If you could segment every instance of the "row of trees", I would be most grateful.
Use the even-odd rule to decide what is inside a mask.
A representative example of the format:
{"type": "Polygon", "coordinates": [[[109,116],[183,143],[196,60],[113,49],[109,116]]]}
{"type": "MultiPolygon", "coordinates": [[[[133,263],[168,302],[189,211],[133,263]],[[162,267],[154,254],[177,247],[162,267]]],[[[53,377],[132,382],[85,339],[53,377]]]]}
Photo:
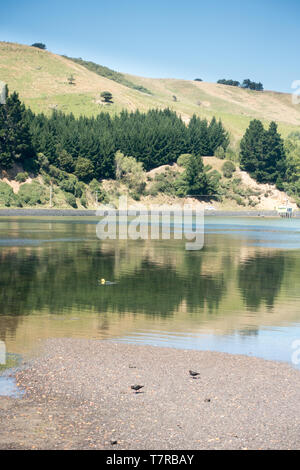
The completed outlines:
{"type": "Polygon", "coordinates": [[[249,80],[251,79],[246,79],[241,83],[238,81],[230,79],[221,79],[217,81],[218,84],[222,84],[227,85],[239,87],[246,89],[249,89],[257,91],[263,91],[264,88],[262,83],[260,82],[256,82],[249,80]]]}
{"type": "MultiPolygon", "coordinates": [[[[208,177],[200,156],[212,155],[226,149],[229,143],[229,137],[221,122],[214,118],[209,122],[194,115],[187,126],[183,122],[172,110],[152,110],[145,113],[123,111],[120,115],[112,117],[106,112],[92,118],[82,117],[76,119],[72,114],[66,115],[60,112],[54,112],[50,118],[42,114],[35,115],[20,102],[17,93],[12,93],[0,107],[0,169],[8,169],[18,162],[27,171],[37,171],[42,170],[67,185],[71,185],[76,193],[82,191],[78,181],[88,182],[95,178],[99,181],[104,178],[119,178],[122,173],[115,157],[117,151],[121,151],[123,155],[130,155],[144,171],[166,164],[173,164],[181,154],[189,154],[183,177],[176,182],[175,186],[177,194],[215,194],[217,180],[208,177]],[[70,181],[71,175],[74,180],[70,181]]],[[[300,136],[296,135],[287,140],[285,145],[279,133],[275,122],[271,122],[267,131],[260,120],[254,119],[250,124],[240,144],[240,166],[259,182],[276,184],[281,189],[289,189],[296,194],[300,191],[300,136]]],[[[126,156],[125,164],[131,168],[134,161],[126,156]]]]}
{"type": "Polygon", "coordinates": [[[21,103],[17,93],[12,93],[0,108],[0,169],[8,169],[15,163],[23,164],[25,170],[30,171],[41,164],[42,159],[35,156],[42,154],[46,157],[49,164],[69,173],[75,172],[79,179],[83,180],[109,178],[115,178],[115,153],[119,150],[141,162],[147,171],[160,165],[174,163],[182,153],[191,153],[195,155],[213,155],[215,150],[220,146],[226,149],[230,139],[221,122],[214,118],[210,121],[193,116],[188,126],[171,110],[151,110],[146,113],[123,111],[119,116],[111,117],[107,112],[91,118],[83,117],[76,119],[72,114],[66,115],[60,112],[54,112],[50,118],[43,114],[35,115],[21,103]]]}
{"type": "Polygon", "coordinates": [[[227,85],[231,86],[235,86],[239,87],[241,82],[230,79],[226,80],[228,79],[221,79],[216,82],[219,84],[227,85]]]}
{"type": "Polygon", "coordinates": [[[43,153],[48,159],[50,163],[65,171],[73,171],[78,158],[88,160],[92,166],[92,176],[98,179],[115,177],[115,164],[114,159],[116,151],[120,151],[135,158],[138,162],[142,162],[145,170],[149,170],[158,166],[175,162],[181,153],[192,153],[196,155],[213,155],[215,150],[221,146],[227,148],[229,141],[228,135],[221,122],[213,118],[210,123],[206,120],[193,116],[188,126],[178,117],[176,113],[167,109],[162,111],[152,110],[146,113],[123,111],[119,116],[111,117],[107,112],[91,118],[81,117],[77,120],[72,114],[68,115],[55,111],[50,118],[42,114],[36,116],[29,110],[26,114],[26,122],[30,129],[34,148],[37,153],[43,153]]]}

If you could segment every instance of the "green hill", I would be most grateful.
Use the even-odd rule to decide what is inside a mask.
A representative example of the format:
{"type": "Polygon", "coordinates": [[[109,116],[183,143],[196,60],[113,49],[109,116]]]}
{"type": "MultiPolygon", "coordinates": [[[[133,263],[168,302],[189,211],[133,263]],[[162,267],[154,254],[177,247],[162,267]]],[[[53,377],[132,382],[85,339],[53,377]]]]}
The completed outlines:
{"type": "Polygon", "coordinates": [[[6,82],[10,90],[16,90],[24,102],[35,112],[51,113],[52,109],[58,109],[67,113],[72,111],[76,117],[82,114],[89,116],[94,115],[104,110],[115,115],[125,108],[129,110],[139,109],[143,111],[153,108],[163,108],[168,107],[176,111],[187,122],[193,113],[209,119],[214,115],[220,118],[235,140],[241,138],[251,119],[257,118],[267,123],[272,120],[277,122],[283,138],[300,126],[300,105],[293,105],[290,94],[267,91],[259,92],[212,83],[174,79],[153,79],[139,77],[113,71],[105,67],[85,61],[71,59],[29,46],[0,42],[0,80],[6,82]],[[113,96],[113,103],[108,105],[101,102],[100,95],[104,91],[110,91],[113,96]],[[75,80],[75,84],[69,84],[68,78],[72,75],[75,80]]]}

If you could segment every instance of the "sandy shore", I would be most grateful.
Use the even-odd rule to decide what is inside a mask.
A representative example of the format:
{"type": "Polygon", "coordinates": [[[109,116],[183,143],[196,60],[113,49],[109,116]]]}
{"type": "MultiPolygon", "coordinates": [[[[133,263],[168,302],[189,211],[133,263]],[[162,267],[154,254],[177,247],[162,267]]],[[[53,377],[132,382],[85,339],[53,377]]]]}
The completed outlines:
{"type": "Polygon", "coordinates": [[[45,351],[17,374],[17,381],[26,392],[25,398],[19,399],[0,397],[0,449],[9,449],[129,449],[300,449],[300,372],[285,364],[262,360],[257,358],[209,352],[179,350],[101,341],[69,339],[57,339],[45,342],[45,351]],[[135,393],[130,387],[135,384],[145,385],[141,393],[135,393]],[[189,374],[189,369],[200,372],[199,378],[193,379],[189,374]]]}

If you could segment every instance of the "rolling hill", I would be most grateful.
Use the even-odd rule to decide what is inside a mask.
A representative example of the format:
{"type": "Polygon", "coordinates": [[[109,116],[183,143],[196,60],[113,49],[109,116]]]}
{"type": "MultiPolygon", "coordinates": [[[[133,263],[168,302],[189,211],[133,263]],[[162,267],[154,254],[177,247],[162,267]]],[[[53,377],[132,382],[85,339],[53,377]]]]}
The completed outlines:
{"type": "Polygon", "coordinates": [[[0,42],[0,80],[6,82],[10,90],[16,90],[24,102],[35,112],[51,113],[54,108],[68,113],[72,111],[76,117],[82,114],[89,116],[94,115],[104,110],[112,114],[119,113],[122,109],[146,111],[151,108],[172,108],[187,122],[193,113],[209,119],[214,115],[221,119],[235,141],[241,138],[251,119],[257,118],[267,123],[273,120],[277,122],[283,138],[300,126],[300,105],[293,105],[291,95],[270,91],[258,92],[219,84],[175,79],[155,79],[139,77],[127,74],[119,74],[113,71],[112,77],[117,76],[121,77],[120,81],[102,76],[79,63],[65,57],[32,47],[13,43],[0,42]],[[101,91],[110,91],[113,96],[113,104],[105,105],[101,102],[100,95],[101,91]],[[75,84],[69,84],[68,79],[72,74],[75,79],[75,84]]]}

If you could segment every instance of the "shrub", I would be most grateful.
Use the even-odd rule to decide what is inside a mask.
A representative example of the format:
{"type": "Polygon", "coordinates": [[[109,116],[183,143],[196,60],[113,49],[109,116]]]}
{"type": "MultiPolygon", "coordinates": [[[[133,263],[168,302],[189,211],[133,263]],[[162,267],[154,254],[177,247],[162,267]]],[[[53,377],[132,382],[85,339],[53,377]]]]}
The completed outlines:
{"type": "Polygon", "coordinates": [[[245,205],[245,203],[242,198],[238,195],[232,195],[231,198],[236,201],[238,205],[246,206],[245,205]]]}
{"type": "Polygon", "coordinates": [[[77,208],[77,204],[76,199],[74,195],[70,193],[65,193],[65,197],[67,204],[69,204],[71,207],[76,208],[77,208]]]}
{"type": "Polygon", "coordinates": [[[33,43],[31,46],[31,47],[35,47],[43,50],[46,50],[46,45],[44,43],[38,42],[37,43],[33,43]]]}
{"type": "Polygon", "coordinates": [[[138,194],[142,194],[144,192],[145,186],[146,175],[144,171],[142,162],[137,162],[134,157],[128,157],[119,151],[117,151],[115,155],[116,178],[123,181],[127,185],[129,189],[138,194]]]}
{"type": "Polygon", "coordinates": [[[64,177],[64,175],[62,171],[53,165],[50,165],[49,168],[49,174],[52,178],[53,179],[59,181],[63,179],[64,177]]]}
{"type": "Polygon", "coordinates": [[[43,176],[43,180],[46,185],[50,185],[51,183],[51,179],[49,175],[45,173],[43,173],[42,176],[43,176]]]}
{"type": "Polygon", "coordinates": [[[223,159],[225,158],[225,151],[223,147],[221,146],[220,146],[215,150],[214,155],[214,156],[218,158],[223,159]]]}
{"type": "Polygon", "coordinates": [[[251,199],[249,199],[249,204],[251,207],[255,207],[257,204],[257,202],[255,200],[251,199]]]}
{"type": "Polygon", "coordinates": [[[182,167],[186,168],[189,162],[192,155],[190,154],[181,154],[178,158],[177,160],[177,164],[182,167]]]}
{"type": "Polygon", "coordinates": [[[231,161],[227,161],[223,164],[222,169],[224,177],[229,178],[231,178],[233,174],[236,170],[236,168],[234,164],[231,161]]]}
{"type": "Polygon", "coordinates": [[[237,177],[233,179],[232,182],[233,184],[238,185],[242,182],[242,179],[239,177],[237,177]]]}
{"type": "Polygon", "coordinates": [[[16,176],[16,178],[15,178],[17,182],[21,183],[25,182],[28,177],[28,173],[26,172],[19,172],[16,176]]]}
{"type": "Polygon", "coordinates": [[[103,102],[111,103],[112,101],[113,96],[112,95],[109,91],[106,91],[102,92],[100,96],[101,96],[101,98],[105,101],[103,102]]]}
{"type": "Polygon", "coordinates": [[[239,161],[239,157],[238,153],[233,150],[232,148],[228,148],[225,155],[226,159],[234,162],[238,162],[239,161]]]}
{"type": "Polygon", "coordinates": [[[17,198],[12,189],[8,184],[0,181],[0,204],[9,207],[12,205],[18,205],[17,198]]]}
{"type": "Polygon", "coordinates": [[[90,191],[93,193],[94,193],[98,192],[100,195],[101,191],[101,186],[99,182],[94,178],[89,184],[90,191]]]}
{"type": "Polygon", "coordinates": [[[74,192],[75,197],[81,197],[85,192],[85,186],[83,182],[81,182],[77,181],[75,185],[74,192]]]}
{"type": "Polygon", "coordinates": [[[60,168],[65,171],[69,173],[71,173],[74,169],[74,162],[73,157],[64,149],[60,151],[58,159],[60,168]]]}
{"type": "Polygon", "coordinates": [[[80,200],[80,202],[83,207],[87,207],[87,201],[85,197],[86,196],[82,196],[80,200]]]}
{"type": "Polygon", "coordinates": [[[77,178],[73,175],[69,175],[71,176],[67,176],[59,182],[59,185],[63,191],[69,192],[75,194],[76,189],[76,185],[78,182],[77,178]]]}
{"type": "Polygon", "coordinates": [[[135,191],[134,191],[130,194],[131,196],[134,200],[139,201],[141,196],[140,194],[135,191]]]}
{"type": "Polygon", "coordinates": [[[26,183],[21,186],[19,191],[18,194],[19,199],[22,205],[34,205],[38,204],[45,203],[48,199],[47,195],[43,186],[38,183],[38,182],[35,181],[31,183],[26,183]]]}
{"type": "Polygon", "coordinates": [[[176,195],[175,182],[177,175],[175,172],[170,171],[166,171],[163,173],[157,174],[154,179],[154,181],[150,188],[149,193],[150,195],[155,196],[160,192],[160,193],[164,193],[170,195],[176,195]]]}
{"type": "Polygon", "coordinates": [[[42,153],[38,153],[37,156],[37,160],[39,167],[45,170],[48,170],[49,166],[49,161],[47,157],[42,153]]]}
{"type": "Polygon", "coordinates": [[[86,158],[80,157],[77,158],[75,169],[75,174],[79,180],[86,181],[84,182],[89,182],[91,179],[93,175],[94,171],[94,167],[91,161],[86,158]]]}

